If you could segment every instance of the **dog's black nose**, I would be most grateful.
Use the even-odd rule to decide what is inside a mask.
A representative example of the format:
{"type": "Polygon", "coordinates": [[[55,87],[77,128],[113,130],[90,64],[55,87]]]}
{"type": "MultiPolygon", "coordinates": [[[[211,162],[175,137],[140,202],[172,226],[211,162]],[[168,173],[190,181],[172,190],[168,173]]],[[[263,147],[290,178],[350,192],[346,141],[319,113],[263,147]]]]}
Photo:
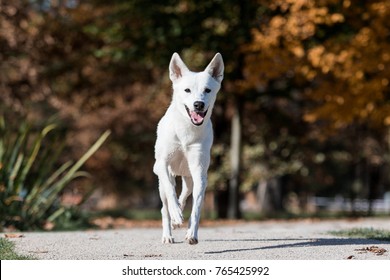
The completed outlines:
{"type": "Polygon", "coordinates": [[[205,106],[205,103],[200,101],[195,101],[197,102],[193,102],[195,103],[193,104],[196,111],[203,111],[205,106]]]}

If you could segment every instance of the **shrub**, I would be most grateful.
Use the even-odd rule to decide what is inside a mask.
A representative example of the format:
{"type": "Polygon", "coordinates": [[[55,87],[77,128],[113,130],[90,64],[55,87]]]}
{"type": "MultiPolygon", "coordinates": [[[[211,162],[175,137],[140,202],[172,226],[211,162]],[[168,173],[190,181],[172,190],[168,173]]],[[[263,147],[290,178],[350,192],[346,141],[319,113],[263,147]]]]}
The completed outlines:
{"type": "Polygon", "coordinates": [[[65,214],[69,215],[69,208],[61,205],[59,200],[61,192],[75,179],[89,174],[79,170],[82,166],[99,148],[111,133],[106,130],[100,137],[77,162],[70,161],[60,164],[59,159],[65,145],[64,135],[55,123],[50,122],[39,129],[32,129],[31,125],[24,121],[20,125],[17,130],[7,127],[4,118],[0,116],[0,215],[1,227],[13,226],[21,230],[41,228],[48,223],[54,223],[65,214]]]}

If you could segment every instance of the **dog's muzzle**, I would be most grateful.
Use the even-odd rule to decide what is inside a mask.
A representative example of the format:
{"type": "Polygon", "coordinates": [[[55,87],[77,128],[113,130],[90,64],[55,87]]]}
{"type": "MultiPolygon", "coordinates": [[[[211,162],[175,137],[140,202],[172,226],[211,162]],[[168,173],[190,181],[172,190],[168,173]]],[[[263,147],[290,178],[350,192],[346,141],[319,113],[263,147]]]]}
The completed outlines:
{"type": "Polygon", "coordinates": [[[194,125],[199,126],[203,124],[204,120],[205,117],[208,111],[209,110],[201,111],[197,109],[200,108],[204,109],[204,104],[203,102],[199,102],[203,104],[200,104],[196,102],[194,104],[195,109],[196,110],[192,111],[185,105],[185,108],[187,112],[189,117],[190,117],[191,121],[194,125]]]}

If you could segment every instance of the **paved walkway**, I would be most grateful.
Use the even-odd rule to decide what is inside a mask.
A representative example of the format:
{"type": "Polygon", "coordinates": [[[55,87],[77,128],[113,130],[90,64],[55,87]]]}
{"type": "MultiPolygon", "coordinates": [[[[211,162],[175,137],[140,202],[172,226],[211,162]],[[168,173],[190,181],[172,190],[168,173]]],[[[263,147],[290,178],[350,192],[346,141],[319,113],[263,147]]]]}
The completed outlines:
{"type": "Polygon", "coordinates": [[[232,259],[309,260],[371,259],[390,260],[390,242],[353,238],[340,237],[329,234],[329,231],[354,228],[365,228],[370,227],[390,230],[390,218],[385,219],[372,219],[315,221],[311,220],[291,221],[243,222],[221,225],[204,225],[199,228],[199,245],[189,245],[184,241],[185,229],[178,229],[173,232],[176,243],[172,244],[161,244],[161,227],[137,227],[126,229],[80,231],[74,232],[29,232],[23,233],[23,237],[10,238],[16,245],[16,251],[21,254],[30,255],[39,259],[55,259],[59,260],[72,259],[85,259],[89,260],[104,259],[124,260],[131,259],[204,259],[232,259]],[[375,246],[388,252],[378,255],[368,249],[375,246]]]}

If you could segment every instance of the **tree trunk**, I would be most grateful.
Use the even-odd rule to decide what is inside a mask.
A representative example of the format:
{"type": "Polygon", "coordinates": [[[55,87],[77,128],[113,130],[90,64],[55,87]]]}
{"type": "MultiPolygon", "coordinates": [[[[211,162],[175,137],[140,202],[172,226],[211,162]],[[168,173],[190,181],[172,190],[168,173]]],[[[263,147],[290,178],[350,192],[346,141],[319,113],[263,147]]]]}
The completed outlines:
{"type": "Polygon", "coordinates": [[[229,183],[229,187],[228,196],[229,194],[228,203],[228,212],[227,214],[229,219],[235,219],[240,218],[239,201],[240,172],[241,166],[241,157],[242,149],[241,140],[242,136],[241,127],[241,105],[239,102],[235,102],[234,114],[232,119],[231,136],[230,160],[231,162],[231,174],[229,183]]]}

